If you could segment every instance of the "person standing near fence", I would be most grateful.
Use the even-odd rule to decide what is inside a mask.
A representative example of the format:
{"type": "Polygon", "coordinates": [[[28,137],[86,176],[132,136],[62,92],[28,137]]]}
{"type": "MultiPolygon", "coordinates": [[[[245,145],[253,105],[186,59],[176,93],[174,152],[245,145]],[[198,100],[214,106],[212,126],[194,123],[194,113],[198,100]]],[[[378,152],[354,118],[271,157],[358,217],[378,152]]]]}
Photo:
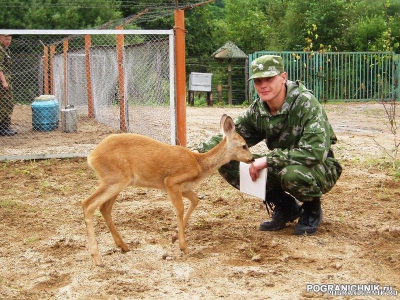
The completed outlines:
{"type": "MultiPolygon", "coordinates": [[[[314,234],[317,230],[322,218],[321,199],[322,194],[328,192],[336,183],[342,172],[342,168],[339,162],[334,157],[331,145],[336,143],[337,139],[324,110],[311,91],[306,88],[302,83],[288,80],[280,56],[266,55],[255,59],[251,64],[252,74],[249,80],[253,79],[255,88],[259,97],[235,121],[236,130],[246,141],[249,147],[254,146],[264,139],[270,152],[260,155],[254,153],[255,162],[250,165],[249,172],[253,181],[257,180],[260,170],[267,168],[266,199],[265,203],[268,211],[270,207],[273,211],[272,220],[262,222],[259,229],[263,231],[272,231],[284,229],[287,222],[299,219],[294,228],[294,235],[307,235],[314,234]],[[301,207],[297,201],[303,202],[301,207]]],[[[219,168],[220,175],[235,188],[240,189],[239,164],[233,161],[219,168]]],[[[222,135],[216,135],[206,142],[200,143],[195,151],[203,153],[208,151],[221,141],[222,135]]]]}
{"type": "Polygon", "coordinates": [[[11,121],[11,117],[13,110],[14,104],[12,87],[11,82],[11,61],[10,52],[8,48],[11,43],[12,37],[11,35],[0,35],[0,100],[0,136],[12,136],[18,133],[10,128],[11,121]]]}

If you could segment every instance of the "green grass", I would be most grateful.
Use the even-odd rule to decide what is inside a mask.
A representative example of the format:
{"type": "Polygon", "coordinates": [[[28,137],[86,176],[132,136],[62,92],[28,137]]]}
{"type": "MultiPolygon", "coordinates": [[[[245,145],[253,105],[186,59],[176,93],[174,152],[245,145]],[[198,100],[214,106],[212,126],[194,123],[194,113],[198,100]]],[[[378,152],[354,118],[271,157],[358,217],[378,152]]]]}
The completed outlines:
{"type": "Polygon", "coordinates": [[[25,239],[23,240],[25,241],[23,241],[25,245],[30,244],[36,241],[37,240],[39,239],[35,237],[29,237],[25,239]]]}
{"type": "Polygon", "coordinates": [[[400,165],[393,173],[393,175],[396,181],[400,181],[400,165]]]}
{"type": "Polygon", "coordinates": [[[15,210],[17,210],[20,206],[19,202],[14,200],[1,200],[0,203],[0,209],[8,211],[15,210]]]}
{"type": "Polygon", "coordinates": [[[393,167],[393,161],[389,158],[385,156],[384,157],[378,158],[372,158],[365,160],[363,160],[357,159],[357,162],[368,169],[372,169],[375,168],[381,171],[384,171],[388,174],[394,177],[394,179],[399,180],[400,180],[400,161],[396,162],[394,170],[393,167]]]}

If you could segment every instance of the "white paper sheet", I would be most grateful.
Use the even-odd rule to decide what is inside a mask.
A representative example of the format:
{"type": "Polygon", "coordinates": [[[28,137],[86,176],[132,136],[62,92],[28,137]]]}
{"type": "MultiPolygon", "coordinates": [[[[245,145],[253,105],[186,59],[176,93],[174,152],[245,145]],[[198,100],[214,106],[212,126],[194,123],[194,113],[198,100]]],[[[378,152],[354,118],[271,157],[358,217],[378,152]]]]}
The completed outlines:
{"type": "Polygon", "coordinates": [[[267,170],[266,168],[259,171],[259,177],[254,183],[252,180],[250,176],[249,171],[250,164],[245,164],[247,163],[240,162],[240,191],[247,194],[254,196],[263,200],[265,200],[265,187],[267,179],[267,170]]]}

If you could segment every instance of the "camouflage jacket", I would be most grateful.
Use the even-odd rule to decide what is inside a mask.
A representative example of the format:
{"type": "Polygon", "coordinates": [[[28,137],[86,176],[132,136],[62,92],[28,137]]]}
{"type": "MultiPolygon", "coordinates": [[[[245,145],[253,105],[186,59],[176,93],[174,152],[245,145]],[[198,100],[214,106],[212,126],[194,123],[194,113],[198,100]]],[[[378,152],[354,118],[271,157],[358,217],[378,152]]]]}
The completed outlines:
{"type": "Polygon", "coordinates": [[[6,79],[10,78],[11,66],[11,60],[10,53],[9,49],[5,48],[1,43],[0,45],[0,72],[1,70],[6,78],[6,79]]]}
{"type": "MultiPolygon", "coordinates": [[[[299,82],[287,81],[287,93],[285,101],[275,116],[271,115],[266,104],[261,99],[256,99],[247,110],[235,120],[236,130],[246,141],[249,147],[254,146],[264,139],[270,151],[265,154],[267,160],[268,166],[273,167],[282,168],[288,165],[298,164],[312,167],[324,162],[327,157],[332,144],[336,143],[337,139],[331,126],[324,110],[311,91],[299,82]]],[[[220,134],[213,137],[208,141],[200,144],[197,149],[200,152],[207,152],[221,141],[222,135],[220,134]]]]}

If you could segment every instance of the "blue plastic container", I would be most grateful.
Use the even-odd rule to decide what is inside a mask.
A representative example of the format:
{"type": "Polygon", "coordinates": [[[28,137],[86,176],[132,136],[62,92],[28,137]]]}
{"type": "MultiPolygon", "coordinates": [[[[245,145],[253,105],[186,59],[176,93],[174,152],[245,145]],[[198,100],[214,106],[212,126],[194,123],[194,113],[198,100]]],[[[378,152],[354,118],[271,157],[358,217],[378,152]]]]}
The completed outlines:
{"type": "Polygon", "coordinates": [[[34,99],[36,100],[31,104],[32,114],[32,125],[34,130],[39,131],[51,131],[55,130],[58,126],[59,122],[59,104],[54,95],[42,95],[34,99]]]}

